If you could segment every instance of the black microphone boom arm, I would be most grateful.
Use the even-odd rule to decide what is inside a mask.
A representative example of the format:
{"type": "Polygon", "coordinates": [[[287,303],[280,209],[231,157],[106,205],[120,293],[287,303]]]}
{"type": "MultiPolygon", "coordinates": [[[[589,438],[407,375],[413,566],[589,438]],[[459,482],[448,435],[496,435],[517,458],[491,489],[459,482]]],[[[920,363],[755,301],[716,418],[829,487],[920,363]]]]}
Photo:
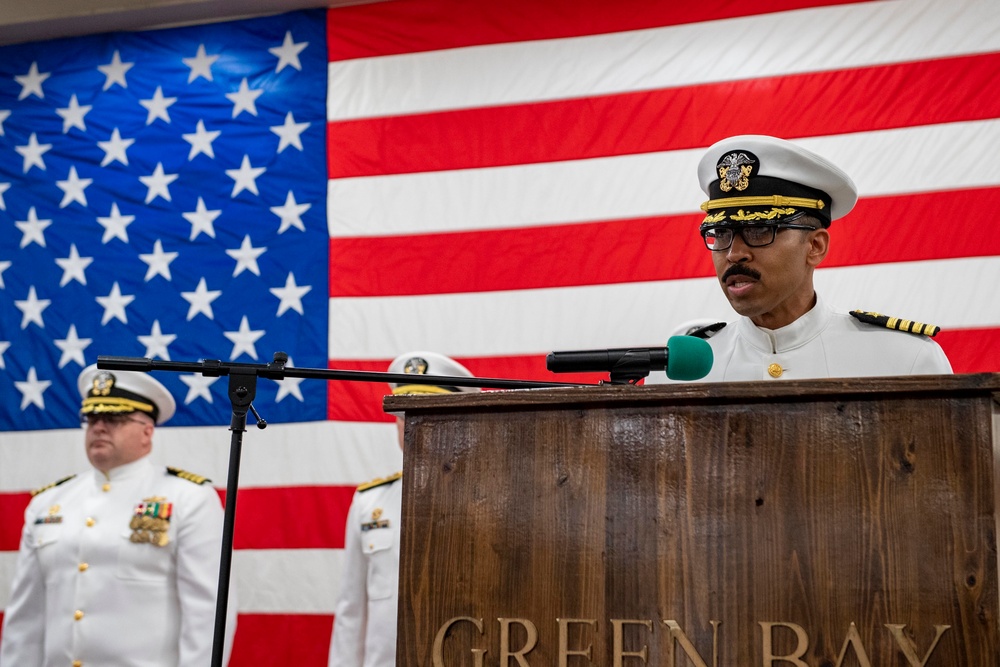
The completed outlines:
{"type": "Polygon", "coordinates": [[[232,563],[233,543],[239,472],[243,437],[246,427],[246,415],[249,410],[257,420],[258,427],[263,428],[266,424],[255,411],[251,402],[255,399],[257,378],[262,377],[278,381],[286,377],[373,382],[386,382],[513,389],[582,386],[587,385],[485,378],[455,377],[445,376],[285,367],[289,355],[275,351],[272,362],[265,364],[252,364],[204,360],[197,362],[158,361],[147,358],[108,356],[98,356],[97,367],[103,370],[136,371],[140,372],[159,371],[188,372],[210,377],[229,376],[229,397],[232,405],[230,454],[227,485],[211,667],[222,667],[225,631],[232,563]]]}

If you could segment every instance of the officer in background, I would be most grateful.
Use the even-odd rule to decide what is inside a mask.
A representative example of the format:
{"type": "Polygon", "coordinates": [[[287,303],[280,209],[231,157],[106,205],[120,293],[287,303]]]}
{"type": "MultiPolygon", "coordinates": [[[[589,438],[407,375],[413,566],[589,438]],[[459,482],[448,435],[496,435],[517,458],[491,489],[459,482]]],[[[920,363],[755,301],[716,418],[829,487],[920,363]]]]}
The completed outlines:
{"type": "Polygon", "coordinates": [[[951,366],[941,348],[930,339],[939,328],[906,320],[863,311],[838,312],[815,292],[812,275],[830,250],[830,223],[850,213],[858,198],[856,187],[847,174],[823,158],[788,141],[766,136],[744,135],[723,140],[710,147],[697,166],[700,185],[709,198],[701,207],[706,214],[699,230],[712,259],[723,292],[740,317],[707,339],[714,352],[714,366],[704,381],[758,380],[952,373],[951,366]]]}
{"type": "MultiPolygon", "coordinates": [[[[155,426],[168,421],[175,412],[175,400],[163,385],[145,373],[100,371],[92,365],[79,375],[86,454],[93,468],[35,491],[26,511],[23,532],[0,644],[0,664],[4,667],[181,667],[208,666],[211,662],[224,511],[217,493],[205,478],[180,470],[156,465],[149,459],[155,426]]],[[[224,655],[228,658],[235,629],[236,604],[231,598],[224,655]]]]}
{"type": "MultiPolygon", "coordinates": [[[[341,587],[335,609],[334,625],[328,663],[330,667],[391,667],[395,665],[396,651],[401,502],[401,471],[388,477],[376,479],[361,485],[356,490],[348,513],[345,541],[345,561],[341,577],[341,587]]],[[[451,358],[434,352],[414,351],[397,357],[388,368],[389,373],[473,377],[469,370],[451,358]]],[[[418,384],[389,384],[393,394],[436,394],[479,391],[475,388],[418,384]]],[[[397,417],[399,445],[403,448],[403,419],[397,417]]]]}

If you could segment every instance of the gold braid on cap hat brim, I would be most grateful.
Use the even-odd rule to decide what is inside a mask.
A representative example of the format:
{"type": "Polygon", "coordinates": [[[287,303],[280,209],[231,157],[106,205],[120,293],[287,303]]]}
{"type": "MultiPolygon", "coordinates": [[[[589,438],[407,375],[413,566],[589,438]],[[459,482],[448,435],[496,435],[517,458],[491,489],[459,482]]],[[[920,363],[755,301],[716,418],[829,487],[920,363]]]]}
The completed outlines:
{"type": "Polygon", "coordinates": [[[82,403],[81,414],[100,413],[118,413],[136,411],[140,411],[152,414],[156,408],[151,404],[142,402],[126,398],[116,397],[90,397],[85,399],[82,403]]]}
{"type": "Polygon", "coordinates": [[[455,393],[454,391],[439,386],[431,385],[409,384],[411,385],[402,385],[392,390],[392,395],[409,394],[446,394],[455,393]]]}
{"type": "Polygon", "coordinates": [[[779,195],[767,196],[734,197],[710,200],[703,203],[700,208],[706,212],[716,209],[731,207],[777,206],[808,208],[820,210],[824,209],[826,205],[822,200],[796,197],[787,197],[779,195]]]}

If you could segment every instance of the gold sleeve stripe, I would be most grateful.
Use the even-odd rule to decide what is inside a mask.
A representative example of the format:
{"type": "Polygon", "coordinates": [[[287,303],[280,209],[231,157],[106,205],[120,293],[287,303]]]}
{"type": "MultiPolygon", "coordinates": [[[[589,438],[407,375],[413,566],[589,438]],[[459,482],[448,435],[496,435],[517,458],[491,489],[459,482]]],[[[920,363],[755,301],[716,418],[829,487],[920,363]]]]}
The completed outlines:
{"type": "Polygon", "coordinates": [[[57,481],[44,486],[34,490],[30,491],[30,496],[33,497],[47,490],[58,486],[74,478],[76,475],[71,475],[57,481]]]}
{"type": "Polygon", "coordinates": [[[356,488],[358,492],[364,491],[396,481],[402,477],[402,472],[398,472],[394,474],[386,477],[379,478],[363,483],[356,488]]]}
{"type": "Polygon", "coordinates": [[[200,485],[211,482],[209,478],[199,475],[180,469],[172,467],[167,467],[167,473],[200,485]]]}
{"type": "Polygon", "coordinates": [[[849,313],[860,321],[866,323],[915,334],[933,337],[940,332],[940,327],[905,319],[883,315],[876,312],[856,310],[849,313]]]}

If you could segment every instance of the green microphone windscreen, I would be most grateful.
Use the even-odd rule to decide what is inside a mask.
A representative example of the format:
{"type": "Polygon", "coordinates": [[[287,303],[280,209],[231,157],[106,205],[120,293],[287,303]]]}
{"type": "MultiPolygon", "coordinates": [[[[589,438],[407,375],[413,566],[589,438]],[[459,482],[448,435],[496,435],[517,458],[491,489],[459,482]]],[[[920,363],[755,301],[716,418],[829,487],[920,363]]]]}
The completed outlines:
{"type": "Polygon", "coordinates": [[[675,380],[689,381],[701,379],[707,375],[712,368],[714,357],[711,346],[703,339],[691,336],[679,336],[671,336],[666,344],[668,352],[666,374],[668,378],[675,380]]]}

